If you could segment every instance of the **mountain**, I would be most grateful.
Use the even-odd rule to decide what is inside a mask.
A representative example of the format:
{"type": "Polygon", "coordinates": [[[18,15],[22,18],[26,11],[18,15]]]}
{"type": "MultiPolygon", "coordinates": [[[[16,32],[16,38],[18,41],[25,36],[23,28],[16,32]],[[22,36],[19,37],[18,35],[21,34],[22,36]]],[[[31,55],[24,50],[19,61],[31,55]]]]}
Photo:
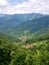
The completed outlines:
{"type": "Polygon", "coordinates": [[[19,36],[23,35],[21,36],[26,35],[31,35],[31,36],[39,34],[40,36],[43,32],[43,34],[47,32],[47,29],[49,33],[49,15],[44,15],[36,13],[31,13],[33,14],[21,14],[7,15],[3,15],[1,16],[0,14],[0,32],[4,32],[2,33],[13,36],[19,36]],[[41,34],[40,31],[43,31],[41,34]],[[37,32],[38,32],[38,33],[37,34],[37,32]]]}
{"type": "Polygon", "coordinates": [[[27,34],[25,35],[30,34],[35,34],[35,33],[40,31],[41,29],[42,33],[41,34],[49,31],[49,16],[44,16],[46,17],[38,18],[34,19],[23,23],[19,25],[16,29],[17,30],[16,34],[20,35],[19,34],[23,35],[22,34],[24,35],[27,34]]]}
{"type": "Polygon", "coordinates": [[[34,14],[18,14],[10,15],[4,14],[0,14],[0,22],[5,23],[9,23],[11,26],[11,21],[12,23],[12,25],[14,21],[15,24],[19,24],[26,21],[31,20],[35,18],[39,18],[44,16],[46,15],[38,14],[32,13],[34,14]]]}

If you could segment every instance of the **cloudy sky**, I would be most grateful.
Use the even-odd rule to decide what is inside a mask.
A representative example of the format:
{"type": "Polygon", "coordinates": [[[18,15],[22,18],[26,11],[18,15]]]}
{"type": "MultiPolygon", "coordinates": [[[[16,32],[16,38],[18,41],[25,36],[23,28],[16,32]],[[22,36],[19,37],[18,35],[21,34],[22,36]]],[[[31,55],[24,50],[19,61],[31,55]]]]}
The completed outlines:
{"type": "Polygon", "coordinates": [[[0,14],[19,14],[22,13],[20,14],[29,13],[36,13],[49,14],[49,0],[0,0],[0,14]]]}

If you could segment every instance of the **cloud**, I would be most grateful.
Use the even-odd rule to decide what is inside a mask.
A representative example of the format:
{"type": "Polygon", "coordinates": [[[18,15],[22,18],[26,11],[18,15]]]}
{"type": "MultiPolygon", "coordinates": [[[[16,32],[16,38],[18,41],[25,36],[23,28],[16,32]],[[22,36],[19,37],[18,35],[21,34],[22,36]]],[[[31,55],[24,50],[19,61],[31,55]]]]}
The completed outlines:
{"type": "Polygon", "coordinates": [[[9,4],[7,0],[0,0],[0,6],[5,6],[9,4]]]}
{"type": "Polygon", "coordinates": [[[47,0],[28,0],[26,3],[25,1],[21,3],[18,3],[14,5],[12,5],[7,1],[9,0],[0,0],[0,13],[7,14],[18,14],[22,13],[20,14],[29,13],[36,13],[49,14],[49,0],[45,1],[47,0]]]}

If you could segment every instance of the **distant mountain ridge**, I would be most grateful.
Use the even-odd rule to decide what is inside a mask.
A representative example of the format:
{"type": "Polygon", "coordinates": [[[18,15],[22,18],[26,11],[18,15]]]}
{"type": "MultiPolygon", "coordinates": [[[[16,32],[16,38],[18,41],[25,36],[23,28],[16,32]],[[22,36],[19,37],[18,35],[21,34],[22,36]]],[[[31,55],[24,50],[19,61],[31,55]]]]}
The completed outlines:
{"type": "MultiPolygon", "coordinates": [[[[31,13],[33,14],[19,14],[9,15],[5,15],[1,14],[3,15],[0,14],[0,32],[4,32],[2,33],[13,36],[19,36],[24,35],[33,34],[43,29],[43,30],[49,28],[49,15],[44,15],[36,13],[31,13]]],[[[45,32],[44,31],[44,33],[45,33],[45,32]]]]}

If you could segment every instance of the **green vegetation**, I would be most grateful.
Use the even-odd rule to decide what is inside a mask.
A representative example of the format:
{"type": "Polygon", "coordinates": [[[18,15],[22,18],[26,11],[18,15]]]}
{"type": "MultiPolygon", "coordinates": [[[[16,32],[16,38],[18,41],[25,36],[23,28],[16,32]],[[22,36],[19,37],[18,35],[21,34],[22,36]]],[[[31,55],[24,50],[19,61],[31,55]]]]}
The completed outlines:
{"type": "Polygon", "coordinates": [[[28,44],[29,43],[28,45],[26,42],[20,44],[16,43],[18,44],[14,44],[10,41],[5,38],[7,37],[1,36],[0,39],[0,65],[49,65],[49,39],[38,41],[35,42],[31,41],[33,43],[30,44],[28,40],[28,44]]]}
{"type": "Polygon", "coordinates": [[[5,15],[3,16],[2,14],[2,18],[0,15],[0,33],[1,31],[0,36],[0,65],[49,65],[49,15],[44,15],[36,13],[32,13],[34,14],[19,14],[9,15],[5,15]]]}
{"type": "Polygon", "coordinates": [[[39,32],[37,34],[39,33],[39,35],[42,34],[46,33],[46,32],[49,33],[49,15],[42,15],[42,14],[38,14],[38,13],[32,13],[32,14],[15,14],[15,15],[6,15],[4,16],[2,15],[2,17],[0,16],[0,32],[2,32],[3,33],[11,36],[14,36],[15,37],[15,36],[28,35],[28,34],[33,35],[34,34],[35,36],[36,32],[39,32]],[[40,31],[43,31],[42,33],[40,31]],[[35,34],[34,33],[35,33],[35,34]]]}

